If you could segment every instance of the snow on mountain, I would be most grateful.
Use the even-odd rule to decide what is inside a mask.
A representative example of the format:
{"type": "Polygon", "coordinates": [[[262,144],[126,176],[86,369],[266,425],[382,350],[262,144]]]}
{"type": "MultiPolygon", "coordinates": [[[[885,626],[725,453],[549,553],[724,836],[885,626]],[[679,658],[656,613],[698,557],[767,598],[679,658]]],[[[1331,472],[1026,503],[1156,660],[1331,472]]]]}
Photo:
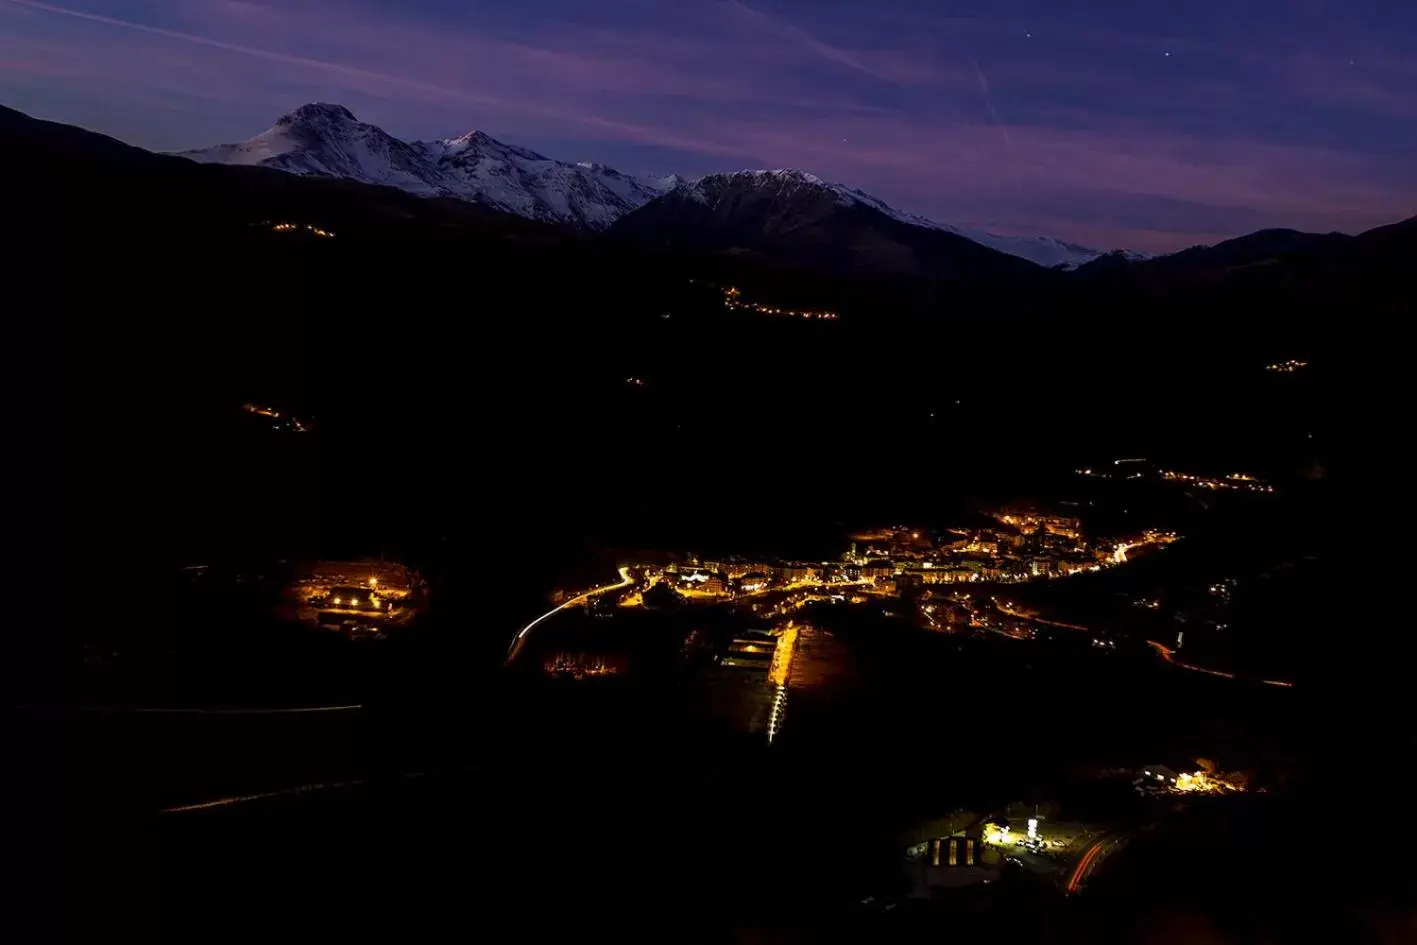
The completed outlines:
{"type": "Polygon", "coordinates": [[[709,175],[686,184],[686,193],[701,202],[706,199],[710,183],[725,180],[759,186],[770,183],[776,186],[823,188],[836,194],[839,202],[844,206],[865,205],[907,225],[951,233],[1007,254],[1028,260],[1044,267],[1073,269],[1103,255],[1103,251],[1046,237],[1007,236],[940,223],[922,216],[897,209],[879,198],[860,190],[840,184],[828,182],[812,174],[796,169],[741,171],[723,175],[709,175]]]}
{"type": "Polygon", "coordinates": [[[474,199],[507,212],[542,221],[575,223],[595,230],[604,229],[621,216],[659,195],[665,188],[657,180],[628,176],[602,164],[586,163],[573,164],[557,161],[520,147],[505,144],[480,132],[473,132],[457,138],[416,144],[427,154],[450,195],[474,199]]]}
{"type": "MultiPolygon", "coordinates": [[[[300,107],[248,141],[179,153],[198,162],[264,166],[301,175],[322,175],[399,188],[418,195],[455,197],[533,219],[601,230],[655,198],[681,187],[703,200],[704,182],[726,176],[716,174],[690,181],[675,175],[662,178],[633,177],[601,164],[561,162],[476,131],[445,140],[405,142],[361,121],[343,106],[315,103],[300,107]]],[[[740,171],[727,177],[791,186],[820,187],[833,191],[844,205],[864,205],[909,225],[948,232],[1045,267],[1075,268],[1102,255],[1102,251],[1045,237],[1006,236],[948,225],[897,209],[875,196],[798,170],[740,171]]]]}
{"type": "Polygon", "coordinates": [[[280,118],[274,126],[247,141],[179,154],[198,162],[263,166],[301,175],[321,175],[391,186],[424,196],[435,196],[447,193],[420,149],[390,136],[377,127],[357,121],[348,110],[338,105],[308,104],[280,118]]]}
{"type": "Polygon", "coordinates": [[[600,164],[574,164],[553,160],[528,149],[505,144],[479,131],[437,141],[403,142],[373,125],[360,122],[343,106],[311,103],[291,112],[266,131],[245,142],[179,153],[198,162],[264,166],[301,175],[322,175],[399,188],[423,196],[457,197],[532,219],[603,229],[625,214],[679,183],[678,177],[659,179],[632,177],[600,164]]]}

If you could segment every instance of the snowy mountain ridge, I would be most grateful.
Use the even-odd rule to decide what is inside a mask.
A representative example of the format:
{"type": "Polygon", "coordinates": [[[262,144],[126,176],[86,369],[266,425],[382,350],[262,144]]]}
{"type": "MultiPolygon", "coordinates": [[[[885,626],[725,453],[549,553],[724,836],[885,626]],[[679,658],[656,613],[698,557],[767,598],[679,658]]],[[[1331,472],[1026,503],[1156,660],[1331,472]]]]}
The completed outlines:
{"type": "Polygon", "coordinates": [[[443,140],[403,142],[373,125],[360,122],[343,105],[308,104],[279,119],[275,125],[247,141],[178,153],[197,162],[263,166],[299,175],[320,175],[394,187],[422,196],[455,197],[535,220],[580,226],[594,230],[604,229],[620,217],[680,182],[678,178],[635,178],[600,164],[572,164],[548,158],[526,148],[505,144],[478,130],[443,140]]]}
{"type": "Polygon", "coordinates": [[[552,159],[526,148],[506,144],[478,130],[441,140],[405,142],[359,120],[344,106],[318,103],[305,105],[279,119],[274,126],[246,141],[178,153],[197,162],[263,166],[301,175],[320,175],[394,187],[422,196],[455,197],[535,220],[603,230],[630,212],[671,191],[681,191],[700,202],[708,200],[707,182],[728,179],[749,185],[770,182],[776,186],[825,188],[844,206],[862,205],[911,226],[948,232],[1045,267],[1074,268],[1104,255],[1102,251],[1050,238],[1005,236],[945,224],[895,208],[871,194],[795,169],[751,170],[686,179],[674,174],[663,178],[635,177],[595,162],[569,163],[552,159]]]}
{"type": "MultiPolygon", "coordinates": [[[[941,223],[922,216],[897,209],[878,197],[842,184],[829,182],[811,173],[794,169],[777,169],[733,172],[719,175],[708,175],[688,184],[688,193],[701,202],[708,201],[706,184],[714,179],[763,181],[768,179],[791,185],[825,188],[835,193],[842,206],[864,205],[908,225],[951,233],[1008,254],[1023,258],[1045,267],[1075,268],[1106,254],[1102,251],[1047,237],[1007,236],[941,223]]],[[[1148,258],[1141,254],[1123,251],[1128,258],[1148,258]]]]}

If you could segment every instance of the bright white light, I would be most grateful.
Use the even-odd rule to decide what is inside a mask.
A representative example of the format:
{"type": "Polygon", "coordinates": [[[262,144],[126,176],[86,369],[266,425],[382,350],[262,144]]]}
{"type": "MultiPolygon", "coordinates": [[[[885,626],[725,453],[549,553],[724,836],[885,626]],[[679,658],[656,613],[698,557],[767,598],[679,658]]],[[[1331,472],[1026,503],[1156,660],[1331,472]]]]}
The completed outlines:
{"type": "Polygon", "coordinates": [[[1027,822],[1027,836],[1031,839],[1036,839],[1037,836],[1038,818],[1029,818],[1027,822]]]}

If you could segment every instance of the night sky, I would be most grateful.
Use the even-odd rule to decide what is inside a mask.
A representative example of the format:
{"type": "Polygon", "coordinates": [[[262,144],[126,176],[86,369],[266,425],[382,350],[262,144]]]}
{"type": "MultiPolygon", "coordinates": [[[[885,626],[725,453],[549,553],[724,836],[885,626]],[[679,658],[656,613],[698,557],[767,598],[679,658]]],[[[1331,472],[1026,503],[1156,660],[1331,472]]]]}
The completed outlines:
{"type": "Polygon", "coordinates": [[[1417,214],[1417,3],[1412,0],[964,0],[287,0],[65,0],[59,3],[0,0],[0,103],[49,119],[75,123],[157,150],[197,147],[248,138],[300,103],[328,100],[403,138],[449,137],[474,128],[562,159],[599,161],[629,172],[694,174],[747,167],[796,167],[867,190],[903,208],[944,221],[1019,234],[1040,233],[1098,246],[1164,251],[1274,226],[1352,232],[1417,214]]]}

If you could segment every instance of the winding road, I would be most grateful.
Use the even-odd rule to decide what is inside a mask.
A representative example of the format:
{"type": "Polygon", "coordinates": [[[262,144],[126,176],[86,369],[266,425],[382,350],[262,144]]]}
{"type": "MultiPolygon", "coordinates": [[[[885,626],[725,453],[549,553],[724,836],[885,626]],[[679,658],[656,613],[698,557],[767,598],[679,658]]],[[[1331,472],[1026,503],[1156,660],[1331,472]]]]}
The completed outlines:
{"type": "Polygon", "coordinates": [[[620,567],[618,571],[621,578],[620,582],[595,588],[568,600],[531,621],[517,633],[510,646],[504,667],[512,664],[521,651],[530,632],[539,624],[560,611],[580,604],[593,597],[615,590],[627,588],[634,583],[628,567],[620,567]]]}
{"type": "Polygon", "coordinates": [[[1096,841],[1082,854],[1070,875],[1066,884],[1066,893],[1073,894],[1080,892],[1090,876],[1103,859],[1126,844],[1127,836],[1104,836],[1096,841]]]}
{"type": "MultiPolygon", "coordinates": [[[[1181,668],[1222,678],[1231,679],[1237,679],[1236,674],[1207,668],[1181,661],[1174,657],[1174,650],[1156,641],[1149,640],[1145,641],[1167,662],[1181,668]]],[[[1289,681],[1281,680],[1261,679],[1260,682],[1266,685],[1288,688],[1292,688],[1295,684],[1289,681]]]]}

